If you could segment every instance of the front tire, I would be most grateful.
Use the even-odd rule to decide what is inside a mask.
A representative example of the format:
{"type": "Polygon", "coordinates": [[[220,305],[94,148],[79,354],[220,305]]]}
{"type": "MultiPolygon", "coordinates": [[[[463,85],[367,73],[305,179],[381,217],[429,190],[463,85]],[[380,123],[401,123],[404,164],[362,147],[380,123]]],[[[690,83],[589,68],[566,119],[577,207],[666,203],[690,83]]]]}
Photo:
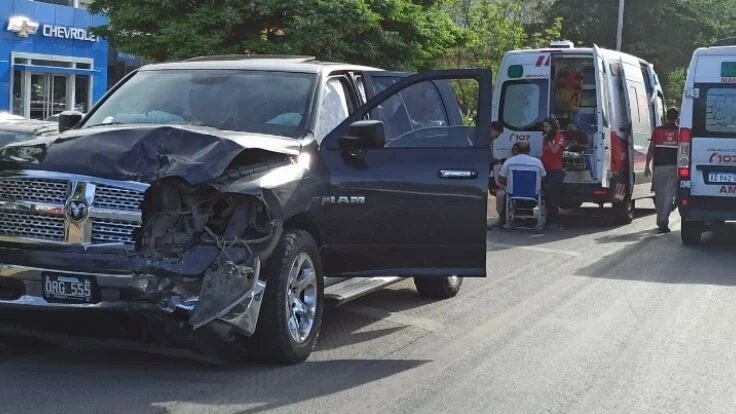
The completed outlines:
{"type": "Polygon", "coordinates": [[[451,277],[431,278],[414,278],[414,283],[420,296],[432,299],[448,299],[457,295],[463,282],[463,277],[452,276],[451,277]]]}
{"type": "Polygon", "coordinates": [[[324,284],[318,247],[309,233],[301,230],[294,230],[285,232],[264,269],[266,287],[255,334],[249,340],[249,349],[257,360],[283,364],[296,364],[306,360],[315,347],[322,322],[324,284]]]}
{"type": "Polygon", "coordinates": [[[681,225],[681,238],[683,245],[690,246],[699,244],[701,240],[703,229],[703,224],[700,222],[690,221],[686,220],[682,220],[681,225]]]}

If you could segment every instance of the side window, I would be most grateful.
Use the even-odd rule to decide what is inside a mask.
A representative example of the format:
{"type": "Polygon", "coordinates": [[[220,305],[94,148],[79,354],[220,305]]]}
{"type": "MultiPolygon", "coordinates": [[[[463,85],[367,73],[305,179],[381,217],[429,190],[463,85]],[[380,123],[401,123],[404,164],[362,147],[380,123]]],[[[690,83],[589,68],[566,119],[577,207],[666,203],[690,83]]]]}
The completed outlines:
{"type": "Polygon", "coordinates": [[[662,94],[658,94],[656,100],[656,109],[653,113],[653,118],[655,122],[653,126],[662,125],[665,121],[665,108],[664,99],[662,94]]]}
{"type": "Polygon", "coordinates": [[[322,99],[319,108],[319,113],[317,137],[319,142],[331,131],[350,115],[349,97],[347,79],[340,77],[336,77],[330,79],[326,82],[322,99]]]}
{"type": "MultiPolygon", "coordinates": [[[[454,125],[450,122],[444,100],[435,82],[427,81],[414,84],[389,98],[372,111],[371,118],[383,121],[386,141],[385,148],[414,147],[434,148],[441,147],[468,147],[474,145],[474,126],[458,124],[454,125]]],[[[399,78],[386,76],[374,76],[372,82],[376,94],[396,82],[399,78]]],[[[457,95],[455,85],[451,84],[447,90],[455,94],[453,102],[458,107],[461,100],[457,95]]],[[[459,113],[461,108],[457,107],[451,110],[459,113]]]]}
{"type": "Polygon", "coordinates": [[[543,120],[548,115],[548,84],[546,80],[534,80],[530,81],[516,81],[506,82],[503,86],[501,94],[500,109],[500,118],[504,125],[513,130],[529,130],[534,129],[535,125],[543,120]]]}
{"type": "Polygon", "coordinates": [[[361,100],[361,104],[367,102],[367,97],[365,89],[364,78],[361,76],[356,76],[355,78],[355,82],[357,85],[358,92],[360,95],[361,100]]]}
{"type": "Polygon", "coordinates": [[[639,100],[637,92],[634,87],[629,87],[629,92],[632,116],[631,123],[635,125],[641,122],[641,111],[639,107],[639,100]]]}

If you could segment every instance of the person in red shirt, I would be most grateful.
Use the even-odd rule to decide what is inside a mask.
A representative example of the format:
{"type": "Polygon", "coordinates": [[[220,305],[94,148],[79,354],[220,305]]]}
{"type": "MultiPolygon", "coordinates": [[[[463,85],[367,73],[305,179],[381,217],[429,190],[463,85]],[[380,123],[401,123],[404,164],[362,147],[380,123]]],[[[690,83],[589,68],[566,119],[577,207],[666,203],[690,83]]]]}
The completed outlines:
{"type": "Polygon", "coordinates": [[[544,188],[546,200],[547,214],[547,222],[551,224],[559,224],[559,211],[561,192],[563,181],[565,175],[563,169],[563,152],[565,144],[565,139],[563,134],[559,130],[559,126],[558,122],[555,118],[551,117],[544,120],[542,124],[544,132],[542,162],[547,173],[544,188]]]}
{"type": "Polygon", "coordinates": [[[666,111],[666,123],[654,129],[652,135],[646,159],[645,176],[651,176],[650,164],[653,160],[654,167],[653,186],[655,196],[655,203],[657,218],[657,224],[659,232],[664,233],[670,232],[669,225],[669,217],[673,209],[678,186],[677,165],[677,159],[679,140],[679,128],[677,124],[679,117],[679,109],[671,108],[666,111]]]}

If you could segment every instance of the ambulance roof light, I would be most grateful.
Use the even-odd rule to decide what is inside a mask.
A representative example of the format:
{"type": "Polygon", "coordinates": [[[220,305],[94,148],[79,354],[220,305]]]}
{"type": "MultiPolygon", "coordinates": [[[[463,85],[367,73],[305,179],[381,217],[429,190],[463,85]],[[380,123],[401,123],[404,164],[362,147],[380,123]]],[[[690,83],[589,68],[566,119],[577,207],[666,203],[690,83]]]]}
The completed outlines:
{"type": "Polygon", "coordinates": [[[570,49],[575,47],[573,42],[568,40],[562,40],[558,41],[553,41],[550,43],[550,47],[553,48],[566,48],[570,49]]]}

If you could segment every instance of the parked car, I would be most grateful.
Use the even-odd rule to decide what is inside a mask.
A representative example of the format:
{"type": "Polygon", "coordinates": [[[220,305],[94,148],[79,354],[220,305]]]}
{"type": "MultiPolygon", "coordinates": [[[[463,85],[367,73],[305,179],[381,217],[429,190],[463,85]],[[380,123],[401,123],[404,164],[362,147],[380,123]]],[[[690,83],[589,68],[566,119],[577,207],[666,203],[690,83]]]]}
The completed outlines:
{"type": "Polygon", "coordinates": [[[49,122],[29,119],[6,113],[0,113],[0,147],[16,142],[21,142],[39,136],[47,135],[58,132],[58,124],[55,122],[49,122]]]}
{"type": "MultiPolygon", "coordinates": [[[[486,216],[488,152],[490,121],[490,74],[483,70],[432,71],[411,75],[352,65],[324,63],[310,58],[237,57],[203,58],[148,66],[129,74],[86,115],[63,113],[59,120],[60,135],[38,138],[0,148],[0,258],[0,308],[122,310],[143,318],[142,329],[157,326],[151,336],[177,331],[168,339],[197,347],[199,337],[217,335],[218,342],[277,362],[294,363],[305,360],[314,347],[321,326],[324,299],[343,303],[407,277],[413,277],[420,295],[445,299],[456,295],[464,278],[486,276],[486,216]],[[453,82],[477,81],[477,126],[465,124],[451,86],[453,82]]],[[[197,350],[212,353],[208,344],[197,350]]]]}
{"type": "Polygon", "coordinates": [[[680,120],[678,171],[680,182],[679,199],[679,211],[682,220],[681,237],[685,245],[699,244],[703,232],[709,228],[716,228],[726,221],[736,220],[736,46],[698,48],[694,53],[688,70],[684,90],[680,120]]]}
{"type": "Polygon", "coordinates": [[[651,198],[651,179],[644,175],[646,154],[652,130],[664,122],[664,95],[653,65],[642,59],[628,54],[596,47],[584,48],[573,47],[570,42],[553,42],[549,48],[530,50],[516,50],[508,52],[502,61],[493,101],[493,119],[503,122],[505,131],[493,144],[494,158],[502,159],[510,156],[512,145],[519,141],[529,141],[533,155],[542,156],[542,142],[541,121],[551,114],[558,119],[564,131],[573,122],[588,140],[589,144],[585,150],[571,150],[564,152],[565,176],[562,192],[562,207],[579,207],[583,202],[612,203],[615,220],[623,224],[629,223],[634,217],[636,199],[651,198]]]}

